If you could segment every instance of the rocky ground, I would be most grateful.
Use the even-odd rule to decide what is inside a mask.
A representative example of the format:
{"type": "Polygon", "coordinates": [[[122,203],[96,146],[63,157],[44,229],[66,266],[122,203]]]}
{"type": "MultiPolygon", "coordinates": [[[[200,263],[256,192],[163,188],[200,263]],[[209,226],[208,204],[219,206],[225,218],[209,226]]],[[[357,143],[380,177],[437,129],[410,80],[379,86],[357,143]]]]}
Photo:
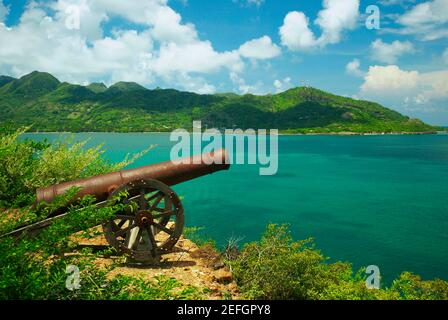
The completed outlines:
{"type": "MultiPolygon", "coordinates": [[[[220,255],[210,246],[199,247],[194,243],[182,236],[171,253],[163,255],[160,265],[136,266],[128,264],[119,264],[110,271],[109,276],[113,277],[120,274],[126,275],[143,277],[144,279],[151,280],[158,276],[165,276],[169,278],[174,278],[184,285],[190,285],[202,289],[206,289],[205,299],[239,299],[239,293],[236,283],[232,280],[232,274],[224,264],[220,255]]],[[[93,248],[99,248],[109,245],[103,235],[90,239],[83,238],[78,235],[75,241],[81,246],[87,246],[93,248]]],[[[113,265],[115,257],[99,257],[96,261],[97,265],[108,266],[113,265]]]]}

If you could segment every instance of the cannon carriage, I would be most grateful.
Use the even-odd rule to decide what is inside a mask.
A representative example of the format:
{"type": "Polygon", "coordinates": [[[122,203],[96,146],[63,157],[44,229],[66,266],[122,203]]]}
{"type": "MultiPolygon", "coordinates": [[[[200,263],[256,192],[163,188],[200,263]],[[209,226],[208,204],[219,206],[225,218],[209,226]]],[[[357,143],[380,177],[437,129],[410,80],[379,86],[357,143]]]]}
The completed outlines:
{"type": "MultiPolygon", "coordinates": [[[[68,190],[74,187],[80,189],[72,201],[76,201],[87,195],[93,195],[96,200],[96,205],[100,206],[119,200],[125,206],[111,220],[103,222],[102,226],[105,238],[120,254],[126,254],[131,261],[139,263],[151,263],[158,262],[163,254],[171,251],[181,236],[184,228],[184,210],[180,199],[171,187],[180,183],[230,168],[227,152],[222,149],[211,153],[194,156],[174,162],[166,162],[87,178],[38,189],[36,193],[36,201],[50,203],[58,196],[65,194],[68,190]]],[[[37,223],[23,226],[3,236],[18,236],[37,232],[49,226],[54,220],[63,217],[67,212],[62,208],[46,219],[37,223]]]]}

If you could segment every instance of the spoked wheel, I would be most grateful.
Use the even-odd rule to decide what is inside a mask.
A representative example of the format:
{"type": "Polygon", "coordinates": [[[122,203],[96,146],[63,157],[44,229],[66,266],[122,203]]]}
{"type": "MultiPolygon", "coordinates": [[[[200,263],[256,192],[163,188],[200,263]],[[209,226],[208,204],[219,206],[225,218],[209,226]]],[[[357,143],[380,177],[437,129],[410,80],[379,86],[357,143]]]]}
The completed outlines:
{"type": "Polygon", "coordinates": [[[111,193],[109,200],[115,202],[120,201],[123,205],[123,209],[116,214],[115,218],[103,224],[103,228],[107,241],[120,253],[129,255],[131,259],[137,262],[149,262],[159,258],[161,254],[167,253],[172,249],[179,239],[182,233],[184,224],[184,212],[179,198],[173,190],[162,182],[155,180],[139,180],[122,186],[111,193]]]}

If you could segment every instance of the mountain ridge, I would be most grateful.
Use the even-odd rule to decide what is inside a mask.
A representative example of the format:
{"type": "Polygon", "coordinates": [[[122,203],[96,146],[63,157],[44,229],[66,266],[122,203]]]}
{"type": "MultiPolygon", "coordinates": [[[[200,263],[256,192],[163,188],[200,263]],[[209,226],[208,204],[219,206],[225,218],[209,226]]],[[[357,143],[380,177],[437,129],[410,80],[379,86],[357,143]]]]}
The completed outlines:
{"type": "Polygon", "coordinates": [[[413,119],[373,102],[353,99],[336,95],[312,87],[295,87],[280,93],[258,96],[250,94],[238,95],[233,93],[211,94],[199,94],[171,89],[148,89],[134,82],[118,82],[108,87],[102,83],[93,83],[85,86],[61,82],[49,73],[35,71],[18,79],[0,75],[0,109],[1,123],[14,127],[33,125],[34,131],[115,131],[124,132],[147,131],[170,131],[177,128],[191,129],[193,120],[202,120],[205,127],[229,128],[278,129],[284,133],[309,133],[352,132],[360,133],[383,132],[434,132],[438,128],[426,124],[417,119],[413,119]]]}

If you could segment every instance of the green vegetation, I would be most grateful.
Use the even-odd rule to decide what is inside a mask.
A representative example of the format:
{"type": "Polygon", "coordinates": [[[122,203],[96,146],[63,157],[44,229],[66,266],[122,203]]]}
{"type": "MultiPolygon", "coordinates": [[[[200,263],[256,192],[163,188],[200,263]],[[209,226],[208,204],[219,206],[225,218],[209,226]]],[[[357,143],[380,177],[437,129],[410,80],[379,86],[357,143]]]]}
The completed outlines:
{"type": "MultiPolygon", "coordinates": [[[[90,249],[77,249],[76,244],[70,237],[75,232],[84,231],[86,237],[96,235],[90,228],[98,225],[112,217],[122,207],[117,204],[99,208],[94,205],[94,197],[86,197],[79,204],[69,206],[67,215],[59,219],[48,228],[32,237],[23,237],[18,241],[10,237],[0,238],[0,300],[9,299],[154,299],[200,299],[202,295],[199,289],[183,285],[174,279],[158,277],[150,281],[135,277],[120,275],[111,279],[107,277],[108,273],[123,260],[118,259],[111,266],[101,267],[94,264],[96,257],[113,254],[113,249],[95,252],[90,249]],[[80,270],[81,286],[79,290],[69,291],[66,287],[66,267],[75,264],[80,270]]],[[[43,204],[33,207],[35,188],[41,186],[99,173],[115,171],[131,163],[140,153],[117,164],[110,164],[102,159],[100,147],[85,149],[84,143],[51,145],[29,141],[17,141],[20,131],[12,134],[1,134],[0,142],[0,234],[4,234],[26,223],[38,222],[46,218],[55,210],[68,202],[78,190],[71,190],[51,204],[43,204]]]]}
{"type": "Polygon", "coordinates": [[[92,83],[85,87],[95,93],[99,93],[103,92],[107,90],[107,87],[102,83],[92,83]]]}
{"type": "Polygon", "coordinates": [[[35,189],[37,188],[103,173],[116,171],[127,166],[148,150],[130,157],[126,157],[122,162],[115,164],[109,164],[102,157],[102,146],[85,149],[86,141],[73,144],[63,143],[58,143],[51,145],[45,142],[40,144],[30,140],[18,142],[18,136],[26,130],[20,130],[11,134],[4,134],[0,136],[0,207],[20,207],[34,203],[35,189]]]}
{"type": "Polygon", "coordinates": [[[380,132],[432,132],[440,129],[428,125],[416,119],[411,119],[375,103],[333,95],[317,89],[304,87],[296,88],[278,94],[261,96],[228,94],[202,95],[169,89],[161,89],[149,90],[135,83],[127,82],[120,82],[108,88],[100,82],[85,86],[62,83],[48,73],[34,72],[19,79],[0,77],[0,122],[17,128],[32,125],[34,131],[60,131],[83,132],[89,131],[122,132],[157,131],[164,132],[179,128],[191,128],[193,120],[202,120],[204,127],[229,128],[275,128],[284,133],[330,133],[353,132],[357,133],[380,132]]]}
{"type": "Polygon", "coordinates": [[[315,300],[319,299],[330,300],[414,300],[448,300],[448,282],[442,280],[422,281],[419,276],[405,272],[396,279],[389,288],[373,289],[367,289],[365,282],[366,277],[363,269],[354,275],[350,264],[339,262],[331,264],[327,263],[325,258],[313,245],[312,240],[294,241],[285,225],[269,225],[265,233],[259,242],[250,243],[246,245],[235,259],[228,262],[231,267],[233,274],[243,294],[250,299],[302,299],[315,300]]]}
{"type": "MultiPolygon", "coordinates": [[[[110,266],[100,266],[94,262],[98,257],[111,256],[115,252],[110,247],[95,253],[91,248],[80,249],[71,236],[76,232],[83,232],[84,237],[94,237],[99,232],[91,228],[112,217],[123,205],[118,202],[99,208],[94,205],[94,197],[85,197],[81,202],[70,206],[66,215],[41,232],[31,237],[23,237],[18,240],[7,237],[0,238],[0,299],[200,299],[205,299],[208,290],[182,284],[174,279],[159,277],[150,280],[129,276],[108,277],[109,272],[123,262],[123,258],[115,258],[110,266]],[[80,270],[81,286],[79,290],[69,291],[66,287],[67,274],[66,267],[75,264],[80,270]]],[[[237,250],[235,243],[231,243],[223,254],[244,297],[253,299],[448,299],[448,283],[442,280],[422,281],[416,274],[404,273],[387,288],[372,291],[366,288],[363,270],[353,275],[351,264],[339,262],[330,264],[314,246],[311,240],[293,241],[286,226],[269,225],[260,241],[245,245],[241,251],[237,250]]],[[[126,158],[122,163],[110,164],[101,158],[101,147],[87,149],[83,143],[70,144],[65,143],[53,144],[17,140],[22,130],[12,133],[0,133],[0,234],[4,234],[26,223],[41,221],[55,210],[68,202],[78,190],[72,189],[51,204],[40,204],[33,207],[35,188],[80,177],[117,170],[132,162],[140,154],[126,158]]],[[[213,240],[200,241],[194,238],[201,228],[189,228],[186,235],[204,246],[213,247],[213,240]]]]}
{"type": "MultiPolygon", "coordinates": [[[[99,267],[94,263],[96,258],[102,256],[113,253],[111,248],[95,253],[90,249],[77,249],[75,244],[69,240],[70,235],[81,230],[87,230],[112,217],[119,207],[113,206],[98,208],[93,205],[93,199],[86,198],[79,205],[70,207],[68,214],[34,237],[23,238],[18,242],[9,237],[0,239],[0,300],[11,299],[99,299],[103,300],[154,299],[201,299],[200,291],[196,288],[189,286],[183,286],[173,278],[158,277],[151,281],[136,277],[119,275],[113,278],[107,277],[108,273],[122,261],[118,260],[108,267],[99,267]],[[81,283],[79,290],[69,291],[66,287],[67,274],[66,269],[70,264],[79,267],[81,283]]],[[[31,219],[44,216],[52,209],[46,206],[38,208],[37,211],[30,210],[20,213],[31,219]]],[[[2,229],[9,229],[18,222],[14,220],[5,221],[6,210],[2,215],[2,229]]],[[[69,194],[66,198],[59,200],[65,202],[74,194],[69,194]]],[[[15,215],[20,214],[16,210],[15,215]]]]}

